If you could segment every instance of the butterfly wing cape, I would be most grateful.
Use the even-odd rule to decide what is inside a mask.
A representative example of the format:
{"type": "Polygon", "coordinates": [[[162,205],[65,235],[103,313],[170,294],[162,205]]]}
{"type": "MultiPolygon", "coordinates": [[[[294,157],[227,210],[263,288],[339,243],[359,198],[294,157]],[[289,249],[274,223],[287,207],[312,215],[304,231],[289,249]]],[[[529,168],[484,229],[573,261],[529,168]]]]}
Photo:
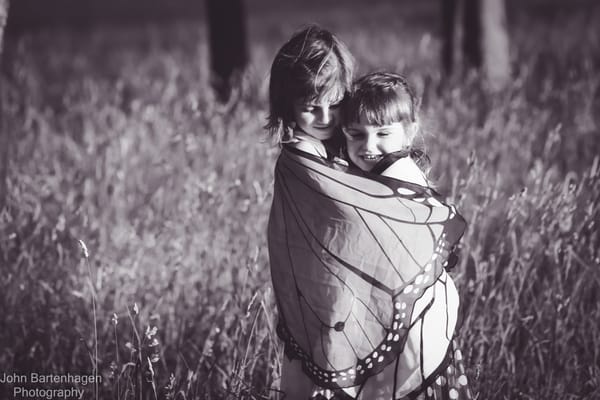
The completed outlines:
{"type": "Polygon", "coordinates": [[[465,221],[431,189],[378,175],[364,175],[334,168],[332,164],[293,149],[284,148],[276,164],[274,194],[268,229],[269,252],[272,278],[279,311],[278,334],[284,340],[287,355],[302,362],[303,370],[316,385],[329,389],[344,388],[359,385],[371,376],[380,372],[402,354],[415,313],[424,313],[414,305],[443,273],[452,249],[464,232],[465,221]]]}

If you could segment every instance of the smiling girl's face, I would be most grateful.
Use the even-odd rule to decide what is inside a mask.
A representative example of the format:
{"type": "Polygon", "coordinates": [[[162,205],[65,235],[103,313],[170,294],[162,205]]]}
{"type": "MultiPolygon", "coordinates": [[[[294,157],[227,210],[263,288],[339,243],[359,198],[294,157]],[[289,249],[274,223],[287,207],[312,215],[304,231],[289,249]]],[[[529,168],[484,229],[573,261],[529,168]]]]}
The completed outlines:
{"type": "Polygon", "coordinates": [[[388,125],[375,125],[369,124],[365,117],[361,115],[359,121],[343,127],[343,131],[346,139],[348,155],[351,161],[363,171],[369,171],[387,154],[398,151],[404,150],[410,147],[415,136],[417,129],[416,123],[408,122],[395,122],[388,125]]]}

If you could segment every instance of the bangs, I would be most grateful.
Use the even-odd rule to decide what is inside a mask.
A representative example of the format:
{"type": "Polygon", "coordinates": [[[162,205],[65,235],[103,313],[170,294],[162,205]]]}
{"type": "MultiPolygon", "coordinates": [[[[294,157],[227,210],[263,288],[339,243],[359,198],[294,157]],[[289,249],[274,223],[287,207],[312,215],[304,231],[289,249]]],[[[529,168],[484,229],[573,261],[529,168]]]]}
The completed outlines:
{"type": "Polygon", "coordinates": [[[311,102],[325,102],[331,104],[336,104],[341,102],[345,96],[346,90],[338,81],[334,80],[330,80],[323,85],[324,86],[317,87],[312,95],[307,97],[302,98],[306,101],[311,102]]]}
{"type": "Polygon", "coordinates": [[[388,125],[400,122],[415,122],[414,108],[410,94],[404,91],[387,88],[377,88],[377,90],[370,89],[368,90],[358,90],[353,93],[344,106],[344,120],[348,123],[358,123],[361,117],[365,118],[366,122],[371,125],[388,125]]]}

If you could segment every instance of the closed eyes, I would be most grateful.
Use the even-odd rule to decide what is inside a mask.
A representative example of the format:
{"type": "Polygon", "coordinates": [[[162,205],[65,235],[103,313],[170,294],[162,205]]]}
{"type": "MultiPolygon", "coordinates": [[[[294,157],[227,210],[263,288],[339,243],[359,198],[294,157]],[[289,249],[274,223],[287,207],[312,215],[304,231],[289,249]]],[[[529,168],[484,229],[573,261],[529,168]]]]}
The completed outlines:
{"type": "MultiPolygon", "coordinates": [[[[303,104],[301,110],[304,112],[314,112],[320,109],[321,111],[323,110],[323,106],[316,104],[303,104]]],[[[333,104],[329,104],[328,107],[330,110],[334,110],[338,109],[341,105],[341,101],[333,104]]]]}
{"type": "Polygon", "coordinates": [[[347,128],[346,127],[342,127],[342,130],[345,135],[352,137],[357,137],[363,134],[361,131],[347,128]]]}
{"type": "MultiPolygon", "coordinates": [[[[343,132],[350,138],[354,140],[365,138],[367,135],[366,133],[358,130],[349,129],[345,128],[342,128],[343,132]]],[[[393,134],[395,132],[387,131],[379,131],[375,133],[379,138],[386,138],[393,134]]]]}

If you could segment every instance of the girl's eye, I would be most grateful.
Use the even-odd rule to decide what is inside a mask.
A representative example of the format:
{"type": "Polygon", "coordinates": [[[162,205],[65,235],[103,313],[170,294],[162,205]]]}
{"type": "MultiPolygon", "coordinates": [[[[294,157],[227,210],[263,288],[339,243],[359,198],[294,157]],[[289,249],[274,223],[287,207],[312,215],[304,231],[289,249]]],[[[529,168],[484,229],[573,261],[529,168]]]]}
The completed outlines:
{"type": "Polygon", "coordinates": [[[358,131],[350,130],[346,130],[344,129],[343,131],[350,140],[360,140],[363,136],[362,132],[358,131]]]}
{"type": "Polygon", "coordinates": [[[390,135],[392,133],[388,131],[379,131],[378,134],[378,136],[382,137],[386,137],[390,135]]]}

